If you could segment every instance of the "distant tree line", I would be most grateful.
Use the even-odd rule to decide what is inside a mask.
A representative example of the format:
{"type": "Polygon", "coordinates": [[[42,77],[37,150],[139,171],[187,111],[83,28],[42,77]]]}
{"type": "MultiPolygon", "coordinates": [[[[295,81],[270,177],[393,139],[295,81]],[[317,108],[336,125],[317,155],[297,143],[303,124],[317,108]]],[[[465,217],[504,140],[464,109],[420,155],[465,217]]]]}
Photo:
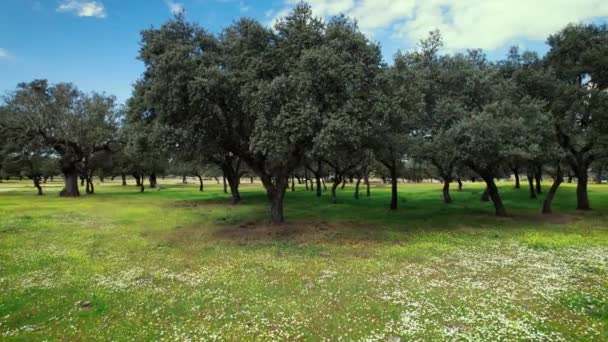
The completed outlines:
{"type": "Polygon", "coordinates": [[[541,182],[550,177],[553,182],[545,197],[542,211],[550,214],[552,201],[563,179],[577,180],[577,209],[590,210],[587,191],[590,173],[600,181],[608,160],[608,26],[590,24],[570,25],[548,38],[549,52],[541,57],[538,53],[511,48],[505,60],[490,62],[481,50],[441,55],[443,41],[439,31],[430,32],[415,51],[397,52],[392,63],[383,63],[379,45],[369,40],[349,17],[338,16],[325,21],[313,16],[310,6],[302,2],[271,28],[251,19],[239,19],[216,35],[178,15],[158,28],[143,30],[139,57],[146,69],[134,86],[133,96],[121,107],[111,95],[81,93],[73,84],[50,84],[42,79],[18,85],[0,108],[0,176],[29,177],[42,194],[40,183],[60,172],[65,183],[61,196],[79,196],[79,179],[89,193],[94,193],[93,176],[120,176],[124,186],[131,175],[143,192],[146,181],[154,189],[158,176],[169,174],[196,177],[204,191],[203,177],[221,178],[234,203],[240,202],[239,181],[244,177],[259,177],[267,193],[272,223],[284,222],[283,204],[286,191],[301,182],[318,196],[328,190],[336,203],[336,189],[347,182],[354,182],[356,199],[362,184],[368,197],[371,174],[391,184],[390,209],[398,209],[398,179],[439,179],[443,184],[443,202],[451,204],[450,185],[456,182],[460,191],[464,179],[485,181],[484,199],[493,202],[497,216],[507,215],[495,179],[515,177],[515,188],[520,189],[520,174],[526,177],[531,198],[542,192],[541,182]]]}

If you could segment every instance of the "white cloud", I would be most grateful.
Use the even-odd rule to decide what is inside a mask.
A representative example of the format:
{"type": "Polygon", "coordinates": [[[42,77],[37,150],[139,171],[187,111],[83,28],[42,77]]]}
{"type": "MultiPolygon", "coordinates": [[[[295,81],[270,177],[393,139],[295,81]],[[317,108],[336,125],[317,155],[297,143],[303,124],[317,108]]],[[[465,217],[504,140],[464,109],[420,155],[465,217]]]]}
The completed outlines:
{"type": "Polygon", "coordinates": [[[7,50],[3,48],[0,48],[0,58],[5,58],[9,57],[9,54],[7,50]]]}
{"type": "MultiPolygon", "coordinates": [[[[473,48],[494,49],[515,43],[522,39],[543,41],[551,34],[557,31],[570,22],[578,22],[608,16],[608,1],[602,0],[459,0],[309,0],[314,12],[318,16],[325,17],[344,13],[357,19],[361,29],[368,34],[386,32],[394,38],[412,43],[427,36],[429,31],[438,28],[443,34],[446,48],[451,49],[473,48]]],[[[277,17],[286,14],[285,10],[292,7],[299,0],[285,0],[285,9],[278,11],[277,17]]]]}
{"type": "Polygon", "coordinates": [[[58,12],[70,12],[75,14],[80,17],[90,17],[105,18],[107,15],[103,3],[96,1],[69,0],[63,0],[57,9],[58,12]]]}
{"type": "Polygon", "coordinates": [[[240,1],[239,4],[239,8],[241,13],[245,13],[249,11],[251,8],[251,6],[247,5],[244,1],[240,1]]]}
{"type": "Polygon", "coordinates": [[[180,13],[184,12],[184,5],[181,3],[170,0],[165,0],[165,2],[168,7],[171,14],[176,15],[180,13]]]}

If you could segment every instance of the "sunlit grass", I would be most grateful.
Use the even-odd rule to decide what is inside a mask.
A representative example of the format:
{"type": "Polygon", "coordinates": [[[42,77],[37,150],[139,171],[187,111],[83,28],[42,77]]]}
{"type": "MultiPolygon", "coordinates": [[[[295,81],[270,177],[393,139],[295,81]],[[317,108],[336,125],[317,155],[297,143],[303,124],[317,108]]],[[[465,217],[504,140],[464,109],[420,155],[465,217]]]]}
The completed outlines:
{"type": "Polygon", "coordinates": [[[354,200],[352,184],[339,193],[339,204],[331,204],[327,195],[319,198],[302,187],[287,194],[285,227],[268,226],[265,196],[259,184],[242,183],[243,203],[232,207],[218,184],[208,183],[205,192],[199,192],[196,184],[182,185],[170,180],[160,180],[161,189],[139,193],[135,186],[122,187],[111,182],[96,185],[97,194],[76,199],[59,199],[60,182],[45,186],[45,196],[39,197],[29,183],[11,181],[0,184],[0,309],[0,340],[175,340],[198,339],[221,340],[339,340],[383,340],[399,336],[405,340],[579,340],[602,341],[608,339],[608,191],[607,185],[591,185],[590,194],[593,213],[575,212],[574,184],[565,184],[559,192],[554,205],[555,216],[545,217],[539,214],[543,197],[532,201],[525,190],[513,190],[511,184],[502,183],[500,189],[511,217],[494,218],[492,204],[479,201],[484,186],[466,182],[463,192],[453,191],[454,205],[442,204],[439,184],[401,184],[399,211],[388,212],[389,189],[376,184],[371,197],[354,200]]]}

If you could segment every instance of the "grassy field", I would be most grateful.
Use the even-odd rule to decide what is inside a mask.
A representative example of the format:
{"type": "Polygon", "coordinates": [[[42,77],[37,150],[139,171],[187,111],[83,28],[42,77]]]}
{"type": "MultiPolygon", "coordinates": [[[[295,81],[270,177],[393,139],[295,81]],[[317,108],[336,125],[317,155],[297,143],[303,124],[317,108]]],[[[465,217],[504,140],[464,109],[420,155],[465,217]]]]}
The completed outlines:
{"type": "Polygon", "coordinates": [[[38,198],[29,182],[3,182],[0,189],[0,340],[373,340],[608,341],[608,185],[589,186],[593,213],[575,212],[574,186],[566,183],[555,200],[555,216],[539,216],[542,199],[530,200],[525,189],[514,191],[511,184],[502,183],[500,190],[512,217],[494,218],[492,204],[479,201],[483,185],[466,183],[463,192],[453,191],[454,205],[443,205],[439,184],[403,184],[400,189],[400,211],[388,212],[389,188],[373,187],[371,198],[353,199],[351,185],[339,192],[339,204],[331,205],[327,195],[319,199],[302,188],[286,196],[286,215],[289,223],[279,228],[267,225],[265,195],[259,185],[242,184],[243,204],[231,206],[217,184],[200,193],[195,185],[168,184],[160,180],[161,189],[140,194],[135,186],[123,187],[108,183],[97,185],[97,194],[76,199],[58,198],[59,182],[45,188],[47,195],[38,198]]]}

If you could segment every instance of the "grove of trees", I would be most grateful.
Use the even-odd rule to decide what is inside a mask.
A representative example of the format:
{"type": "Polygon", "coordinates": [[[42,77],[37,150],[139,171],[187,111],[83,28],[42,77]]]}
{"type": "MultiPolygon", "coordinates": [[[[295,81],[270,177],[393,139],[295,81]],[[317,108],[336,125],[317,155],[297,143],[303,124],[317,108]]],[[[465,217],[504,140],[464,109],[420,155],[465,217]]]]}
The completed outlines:
{"type": "Polygon", "coordinates": [[[215,35],[179,14],[158,28],[143,30],[139,58],[146,67],[140,79],[135,82],[132,97],[121,107],[112,96],[97,93],[85,94],[69,83],[50,84],[43,79],[20,84],[0,103],[0,177],[29,177],[42,196],[41,182],[61,173],[65,185],[60,196],[80,196],[78,180],[86,184],[87,193],[94,193],[93,177],[121,177],[123,186],[131,176],[141,191],[157,187],[157,177],[167,174],[198,178],[200,191],[204,191],[204,178],[222,179],[235,205],[242,199],[238,188],[242,177],[259,177],[267,194],[271,222],[277,224],[285,221],[283,203],[287,192],[297,180],[319,196],[324,190],[330,192],[332,202],[338,201],[336,190],[346,182],[356,183],[355,198],[359,198],[360,185],[365,186],[365,196],[370,196],[369,178],[373,175],[392,185],[389,208],[397,211],[399,179],[437,179],[443,183],[443,202],[452,203],[451,184],[473,179],[485,182],[484,197],[492,202],[497,216],[508,215],[496,184],[497,179],[515,177],[514,187],[521,190],[520,175],[526,175],[531,198],[544,191],[541,182],[552,180],[541,211],[550,214],[552,201],[565,178],[577,180],[576,209],[591,210],[587,189],[592,174],[601,182],[608,160],[608,26],[593,24],[571,24],[546,39],[550,49],[545,56],[513,47],[503,61],[489,61],[481,49],[442,55],[441,32],[433,31],[412,50],[397,53],[390,64],[383,61],[380,46],[360,31],[355,21],[342,15],[326,20],[314,17],[310,6],[302,2],[271,28],[251,19],[240,19],[215,35]]]}

